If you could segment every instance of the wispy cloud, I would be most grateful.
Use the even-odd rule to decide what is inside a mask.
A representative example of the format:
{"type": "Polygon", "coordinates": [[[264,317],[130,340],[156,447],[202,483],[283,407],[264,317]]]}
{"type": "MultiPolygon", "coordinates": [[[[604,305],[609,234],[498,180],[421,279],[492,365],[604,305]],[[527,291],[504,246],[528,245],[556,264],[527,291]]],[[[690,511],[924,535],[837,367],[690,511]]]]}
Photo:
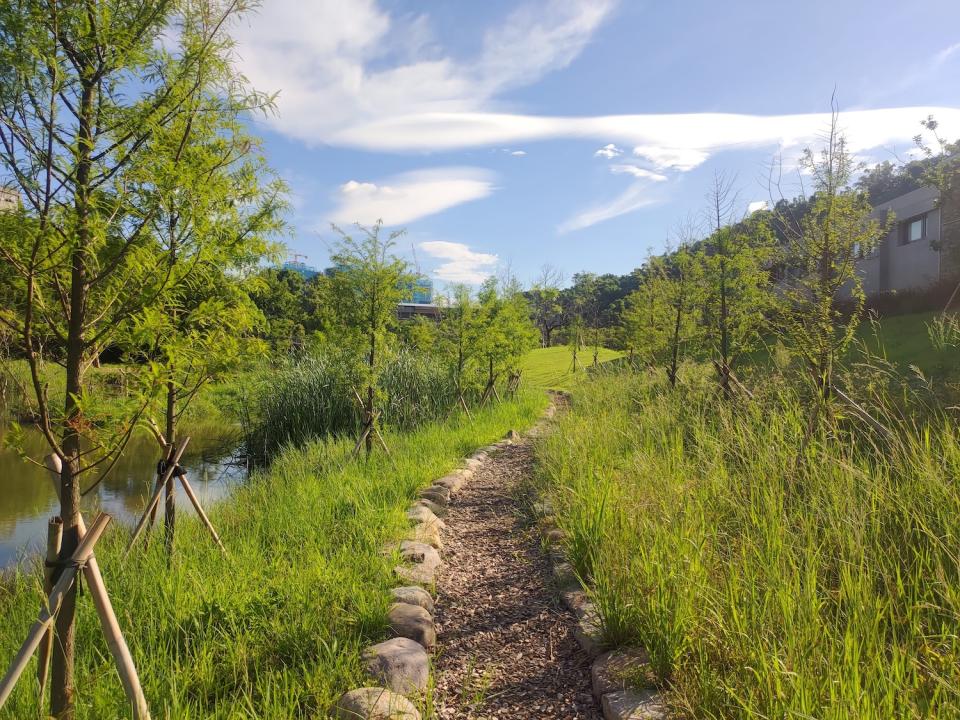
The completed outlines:
{"type": "Polygon", "coordinates": [[[444,51],[432,32],[427,14],[414,17],[393,15],[376,0],[311,0],[271,0],[230,31],[237,41],[236,63],[257,89],[279,92],[277,117],[267,120],[277,131],[311,144],[337,142],[343,131],[375,123],[379,118],[407,117],[436,112],[476,112],[488,108],[495,95],[530,84],[572,63],[615,8],[617,0],[527,0],[482,35],[480,48],[474,57],[456,58],[444,51]]]}
{"type": "Polygon", "coordinates": [[[518,157],[522,157],[527,155],[526,151],[520,150],[516,150],[509,153],[513,156],[518,157]]]}
{"type": "Polygon", "coordinates": [[[426,241],[419,244],[420,248],[428,255],[443,261],[433,272],[434,276],[443,281],[453,283],[464,283],[476,286],[492,275],[498,261],[498,255],[473,251],[466,244],[446,241],[426,241]]]}
{"type": "Polygon", "coordinates": [[[414,171],[376,182],[348,181],[339,187],[335,197],[335,207],[329,216],[330,220],[339,224],[355,223],[369,224],[382,219],[387,226],[404,224],[467,202],[486,197],[494,190],[494,175],[479,168],[450,167],[414,171]]]}
{"type": "Polygon", "coordinates": [[[619,163],[610,165],[610,171],[615,174],[627,174],[639,179],[645,179],[657,182],[665,182],[668,178],[664,175],[631,163],[619,163]]]}
{"type": "Polygon", "coordinates": [[[560,224],[557,229],[558,233],[563,234],[579,230],[643,208],[658,204],[665,200],[663,194],[650,190],[654,181],[637,180],[611,201],[593,205],[588,208],[577,213],[560,224]]]}

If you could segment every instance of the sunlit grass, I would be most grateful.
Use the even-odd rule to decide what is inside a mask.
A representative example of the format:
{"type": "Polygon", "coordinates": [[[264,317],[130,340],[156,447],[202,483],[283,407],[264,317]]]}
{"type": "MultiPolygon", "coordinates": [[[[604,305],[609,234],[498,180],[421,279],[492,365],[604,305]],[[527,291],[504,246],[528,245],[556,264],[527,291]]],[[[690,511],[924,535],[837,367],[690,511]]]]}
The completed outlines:
{"type": "MultiPolygon", "coordinates": [[[[378,452],[369,463],[353,462],[340,469],[352,441],[313,441],[300,450],[289,449],[279,455],[270,470],[256,475],[229,500],[211,509],[211,517],[231,554],[225,561],[198,524],[183,511],[178,519],[176,560],[169,570],[158,535],[147,550],[138,549],[125,564],[119,559],[129,532],[114,526],[96,553],[155,717],[180,720],[222,718],[283,719],[321,717],[341,692],[364,683],[359,655],[363,646],[383,639],[395,558],[381,554],[382,546],[406,532],[405,509],[420,487],[453,468],[462,456],[503,436],[508,429],[530,426],[546,404],[543,394],[529,391],[512,403],[496,404],[475,412],[472,420],[459,416],[445,424],[428,424],[409,434],[387,433],[397,468],[378,452]]],[[[130,715],[87,595],[80,601],[77,668],[79,719],[116,718],[130,715]]],[[[11,586],[0,588],[0,662],[11,659],[38,612],[40,597],[36,572],[18,575],[11,586]]],[[[0,717],[20,719],[39,716],[32,662],[0,717]]]]}
{"type": "MultiPolygon", "coordinates": [[[[529,351],[521,363],[523,382],[533,387],[549,389],[568,389],[575,380],[586,375],[593,361],[592,349],[588,347],[581,350],[578,356],[578,364],[582,368],[574,373],[572,367],[572,357],[570,348],[566,346],[559,346],[548,348],[539,348],[529,351]]],[[[605,348],[599,348],[598,361],[602,363],[622,356],[623,353],[605,348]]]]}
{"type": "Polygon", "coordinates": [[[690,374],[674,392],[658,377],[603,376],[574,386],[571,409],[538,447],[541,485],[551,496],[577,572],[590,579],[608,643],[645,645],[654,669],[675,707],[693,717],[887,719],[960,716],[960,565],[957,552],[960,523],[960,439],[955,424],[939,416],[918,429],[898,426],[898,442],[871,445],[845,425],[817,436],[798,457],[810,415],[789,386],[774,379],[757,386],[754,404],[724,403],[706,374],[690,374]]]}

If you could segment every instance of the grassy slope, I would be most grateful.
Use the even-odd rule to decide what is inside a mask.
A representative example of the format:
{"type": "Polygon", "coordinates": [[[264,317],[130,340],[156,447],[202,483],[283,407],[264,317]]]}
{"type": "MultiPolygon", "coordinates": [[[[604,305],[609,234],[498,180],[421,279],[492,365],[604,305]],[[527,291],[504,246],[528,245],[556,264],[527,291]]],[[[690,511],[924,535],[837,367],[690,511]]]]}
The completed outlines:
{"type": "Polygon", "coordinates": [[[757,402],[736,406],[719,403],[712,382],[691,380],[672,392],[647,377],[604,375],[575,387],[571,409],[560,418],[557,431],[538,443],[539,481],[554,500],[559,524],[567,532],[566,551],[580,575],[591,580],[609,644],[646,646],[659,681],[671,687],[670,699],[684,716],[887,720],[891,718],[960,717],[960,582],[954,547],[960,518],[960,438],[953,423],[939,423],[872,451],[826,433],[809,444],[806,465],[791,473],[806,432],[808,413],[783,382],[756,384],[757,402]]]}
{"type": "MultiPolygon", "coordinates": [[[[116,527],[109,531],[97,553],[155,718],[268,718],[275,720],[321,716],[342,691],[363,683],[360,660],[361,647],[386,637],[385,619],[395,557],[381,555],[381,547],[405,534],[404,511],[418,489],[455,466],[461,456],[502,436],[510,428],[522,429],[533,422],[547,403],[544,394],[530,391],[517,401],[476,411],[473,420],[430,425],[407,435],[388,435],[397,464],[395,469],[381,456],[338,469],[351,442],[320,442],[281,454],[268,472],[256,476],[230,500],[213,508],[211,516],[231,554],[224,561],[193,517],[177,524],[177,560],[168,571],[158,536],[147,550],[138,549],[124,565],[119,558],[129,533],[116,527]]],[[[81,600],[78,667],[80,719],[126,717],[122,694],[87,595],[81,600]]],[[[11,658],[35,617],[40,601],[36,574],[21,575],[10,588],[0,588],[0,658],[11,658]]],[[[33,663],[0,718],[37,717],[33,663]]]]}
{"type": "MultiPolygon", "coordinates": [[[[581,372],[576,375],[571,372],[571,353],[569,348],[564,346],[547,348],[538,348],[530,351],[524,358],[521,366],[524,382],[534,387],[550,389],[566,389],[571,386],[575,378],[586,374],[581,372]]],[[[601,347],[598,357],[601,363],[622,356],[622,353],[601,347]]],[[[588,364],[592,363],[592,351],[588,348],[580,352],[579,361],[588,364]]]]}

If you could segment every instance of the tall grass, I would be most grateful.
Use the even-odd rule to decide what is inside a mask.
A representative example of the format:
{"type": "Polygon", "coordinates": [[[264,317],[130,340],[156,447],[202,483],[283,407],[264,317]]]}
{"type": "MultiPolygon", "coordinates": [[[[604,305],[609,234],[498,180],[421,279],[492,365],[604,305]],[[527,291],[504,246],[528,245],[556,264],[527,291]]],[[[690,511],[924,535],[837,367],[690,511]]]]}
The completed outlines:
{"type": "MultiPolygon", "coordinates": [[[[248,444],[253,454],[269,458],[286,444],[299,445],[315,438],[331,435],[356,434],[360,429],[361,413],[353,391],[360,391],[360,381],[349,362],[333,353],[304,357],[291,366],[275,371],[260,388],[255,420],[248,444]]],[[[390,427],[409,430],[425,422],[444,417],[457,402],[456,384],[446,363],[435,357],[402,350],[388,363],[381,378],[383,422],[390,427]]]]}
{"type": "MultiPolygon", "coordinates": [[[[176,556],[169,569],[159,535],[146,550],[137,549],[125,563],[120,558],[128,532],[116,526],[109,530],[96,552],[155,718],[181,719],[278,719],[321,717],[341,692],[364,683],[359,652],[366,644],[383,639],[395,558],[381,554],[382,546],[406,532],[404,510],[419,488],[451,469],[463,455],[502,436],[510,427],[525,428],[538,416],[547,400],[538,394],[525,394],[514,402],[489,407],[446,424],[425,424],[412,433],[387,432],[397,467],[381,456],[340,467],[353,443],[330,438],[280,452],[268,471],[257,473],[227,501],[212,508],[210,514],[231,555],[225,560],[193,517],[177,523],[176,556]]],[[[129,712],[88,597],[80,599],[77,664],[79,720],[127,717],[129,712]]],[[[0,587],[0,659],[10,660],[37,614],[41,596],[37,570],[18,574],[10,585],[0,587]]],[[[39,716],[32,664],[0,717],[21,720],[39,716]]]]}
{"type": "MultiPolygon", "coordinates": [[[[591,582],[609,644],[642,644],[650,652],[653,669],[677,709],[695,717],[810,718],[960,718],[960,436],[954,423],[935,413],[921,424],[899,423],[895,442],[888,442],[841,418],[803,446],[809,420],[804,404],[788,386],[772,381],[758,384],[758,399],[752,404],[729,404],[718,397],[713,384],[692,379],[674,392],[652,377],[600,376],[575,388],[570,412],[560,419],[558,431],[539,443],[540,482],[551,495],[577,571],[591,582]]],[[[883,421],[895,425],[893,411],[883,421]]]]}

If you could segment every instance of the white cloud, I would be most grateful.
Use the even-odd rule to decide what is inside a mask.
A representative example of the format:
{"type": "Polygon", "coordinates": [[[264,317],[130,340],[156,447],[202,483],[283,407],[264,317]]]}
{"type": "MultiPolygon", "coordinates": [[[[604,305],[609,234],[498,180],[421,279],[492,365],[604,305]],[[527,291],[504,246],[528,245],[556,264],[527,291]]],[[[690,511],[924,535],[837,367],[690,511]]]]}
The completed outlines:
{"type": "Polygon", "coordinates": [[[509,153],[513,156],[518,157],[522,157],[527,155],[526,151],[520,150],[516,150],[509,153]]]}
{"type": "Polygon", "coordinates": [[[610,166],[611,173],[620,174],[627,174],[639,179],[645,179],[657,182],[662,182],[668,179],[665,175],[646,169],[634,164],[628,163],[622,163],[620,164],[614,164],[610,166]]]}
{"type": "Polygon", "coordinates": [[[610,143],[599,149],[594,154],[595,157],[603,157],[609,159],[616,157],[622,154],[622,150],[612,143],[610,143]]]}
{"type": "Polygon", "coordinates": [[[949,60],[954,55],[960,52],[960,41],[936,53],[931,63],[931,69],[937,69],[949,60]]]}
{"type": "MultiPolygon", "coordinates": [[[[472,147],[565,138],[578,139],[612,138],[634,147],[634,153],[661,169],[690,170],[720,152],[739,149],[780,150],[787,153],[818,142],[830,123],[830,113],[817,113],[767,116],[721,113],[702,113],[581,117],[555,117],[486,113],[457,112],[388,118],[342,131],[332,139],[336,142],[372,150],[403,151],[453,150],[472,147]]],[[[847,136],[849,149],[855,152],[901,143],[911,144],[919,128],[919,120],[933,114],[940,122],[946,136],[960,134],[960,109],[943,107],[902,107],[883,109],[849,111],[841,114],[840,123],[847,136]]]]}
{"type": "Polygon", "coordinates": [[[418,245],[429,256],[445,261],[433,271],[434,276],[441,280],[452,283],[464,283],[474,285],[480,284],[492,274],[498,261],[498,255],[472,251],[466,244],[444,241],[425,241],[418,245]]]}
{"type": "Polygon", "coordinates": [[[409,172],[379,182],[359,182],[353,179],[340,186],[335,197],[336,205],[329,217],[331,221],[341,224],[355,223],[369,224],[382,219],[387,226],[404,224],[466,202],[486,197],[492,193],[494,175],[482,169],[450,167],[409,172]]]}
{"type": "Polygon", "coordinates": [[[768,207],[768,201],[764,200],[759,200],[750,202],[747,208],[747,214],[751,215],[756,212],[762,210],[766,210],[768,207]]]}
{"type": "Polygon", "coordinates": [[[480,112],[499,93],[535,82],[548,73],[565,67],[577,57],[612,11],[617,0],[528,0],[483,34],[479,51],[474,57],[456,58],[445,53],[433,36],[428,16],[394,17],[375,0],[270,0],[230,31],[236,40],[236,63],[256,88],[269,92],[279,91],[278,116],[267,120],[277,131],[311,144],[344,142],[337,137],[354,127],[370,126],[383,118],[411,117],[429,112],[480,112]]]}
{"type": "Polygon", "coordinates": [[[650,192],[651,182],[639,180],[630,185],[627,189],[611,201],[594,205],[574,215],[559,225],[557,231],[562,234],[582,229],[613,218],[622,215],[647,207],[658,204],[663,201],[663,197],[650,192]]]}

